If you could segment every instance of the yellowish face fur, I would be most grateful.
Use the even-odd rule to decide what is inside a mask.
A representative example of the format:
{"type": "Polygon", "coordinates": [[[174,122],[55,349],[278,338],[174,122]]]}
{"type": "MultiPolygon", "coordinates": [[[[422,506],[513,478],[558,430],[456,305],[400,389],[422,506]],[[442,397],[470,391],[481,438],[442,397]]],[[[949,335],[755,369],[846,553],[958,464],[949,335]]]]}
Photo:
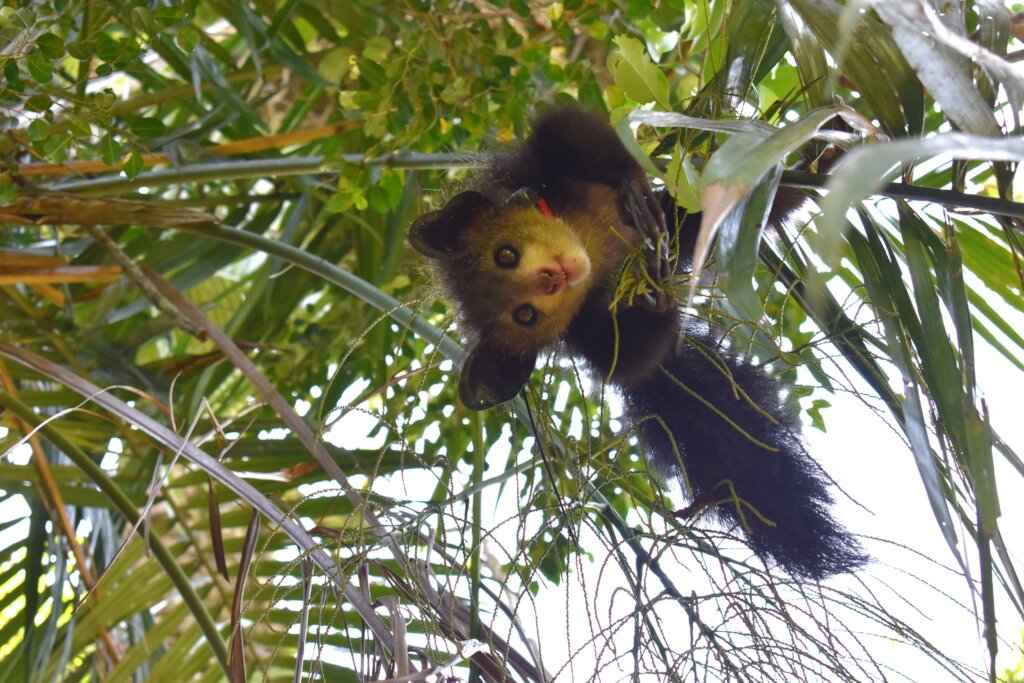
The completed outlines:
{"type": "Polygon", "coordinates": [[[493,229],[493,225],[482,225],[465,235],[466,249],[475,256],[470,271],[458,274],[465,279],[455,294],[463,308],[464,319],[473,321],[478,333],[496,335],[503,346],[516,351],[540,349],[558,342],[585,298],[593,277],[591,256],[576,231],[560,219],[546,216],[534,208],[527,207],[504,210],[490,220],[500,222],[500,229],[493,229]]]}
{"type": "Polygon", "coordinates": [[[556,217],[535,206],[496,202],[478,191],[466,191],[453,196],[443,208],[423,215],[416,220],[410,230],[410,244],[431,260],[435,275],[457,307],[462,331],[473,350],[482,349],[488,359],[515,358],[523,362],[560,342],[595,286],[607,288],[612,270],[638,238],[636,231],[622,222],[613,188],[599,184],[579,185],[570,200],[562,199],[556,217]]]}

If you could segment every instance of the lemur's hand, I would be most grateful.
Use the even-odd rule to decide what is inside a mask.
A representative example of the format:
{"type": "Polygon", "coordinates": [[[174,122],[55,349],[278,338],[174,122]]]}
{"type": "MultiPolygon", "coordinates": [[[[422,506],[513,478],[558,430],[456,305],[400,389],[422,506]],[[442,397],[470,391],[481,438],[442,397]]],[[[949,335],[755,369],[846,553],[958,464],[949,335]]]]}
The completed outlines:
{"type": "Polygon", "coordinates": [[[659,199],[652,190],[646,176],[639,174],[628,179],[619,190],[619,199],[623,213],[627,220],[639,233],[643,240],[642,248],[645,255],[647,275],[653,282],[655,291],[642,295],[641,300],[643,304],[657,311],[667,310],[672,304],[672,297],[660,287],[674,271],[669,252],[669,235],[664,215],[659,199]]]}

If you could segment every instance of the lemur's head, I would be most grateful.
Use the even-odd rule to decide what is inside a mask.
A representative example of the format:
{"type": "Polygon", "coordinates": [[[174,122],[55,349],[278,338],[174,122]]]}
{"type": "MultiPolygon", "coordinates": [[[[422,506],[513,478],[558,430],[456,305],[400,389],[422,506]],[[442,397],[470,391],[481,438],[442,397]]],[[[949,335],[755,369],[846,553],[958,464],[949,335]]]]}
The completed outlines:
{"type": "Polygon", "coordinates": [[[558,343],[585,299],[592,273],[591,259],[575,230],[545,209],[546,205],[524,190],[500,206],[477,191],[466,191],[452,197],[442,209],[424,214],[413,223],[409,237],[412,246],[431,261],[437,277],[458,309],[461,330],[466,337],[469,352],[460,379],[460,399],[471,409],[485,409],[514,397],[529,378],[539,352],[558,343]]]}

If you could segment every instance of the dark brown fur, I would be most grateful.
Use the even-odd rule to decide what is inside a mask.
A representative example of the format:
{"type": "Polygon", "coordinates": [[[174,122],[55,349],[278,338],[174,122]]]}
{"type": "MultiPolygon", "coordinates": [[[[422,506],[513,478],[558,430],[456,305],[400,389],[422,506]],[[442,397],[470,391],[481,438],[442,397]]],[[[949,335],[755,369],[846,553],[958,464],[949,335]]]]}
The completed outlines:
{"type": "MultiPolygon", "coordinates": [[[[604,120],[579,108],[561,108],[540,116],[528,141],[513,151],[492,157],[467,190],[456,195],[442,209],[420,216],[409,231],[412,245],[431,260],[446,291],[458,307],[460,329],[467,338],[468,355],[460,377],[460,398],[469,408],[484,409],[513,398],[527,382],[540,353],[561,344],[596,375],[620,389],[653,466],[662,473],[680,478],[685,491],[715,518],[745,533],[754,552],[799,576],[818,578],[854,569],[866,560],[854,538],[830,516],[827,480],[801,444],[799,416],[783,388],[762,369],[731,351],[718,332],[702,322],[683,318],[675,301],[657,287],[667,273],[663,257],[668,237],[663,210],[643,171],[604,120]],[[610,307],[620,265],[639,250],[641,274],[654,282],[654,294],[610,307]]],[[[789,196],[777,203],[777,217],[799,205],[802,198],[789,196]]],[[[683,221],[682,231],[693,227],[693,217],[683,221]]]]}

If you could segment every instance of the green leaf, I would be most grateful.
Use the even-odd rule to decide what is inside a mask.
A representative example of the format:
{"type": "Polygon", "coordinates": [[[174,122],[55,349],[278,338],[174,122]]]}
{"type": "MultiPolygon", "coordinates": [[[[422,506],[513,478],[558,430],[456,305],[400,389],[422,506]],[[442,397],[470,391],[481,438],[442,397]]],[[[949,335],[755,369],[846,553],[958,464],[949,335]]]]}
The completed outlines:
{"type": "Polygon", "coordinates": [[[969,464],[976,492],[978,507],[979,530],[985,537],[990,538],[996,533],[997,518],[1001,515],[996,477],[996,470],[992,455],[992,430],[986,415],[981,415],[972,405],[966,412],[966,426],[969,464]]]}
{"type": "Polygon", "coordinates": [[[72,138],[69,134],[50,135],[40,143],[44,154],[49,160],[55,163],[61,163],[67,160],[70,149],[72,138]]]}
{"type": "Polygon", "coordinates": [[[9,17],[12,25],[18,29],[29,29],[36,23],[36,16],[29,8],[22,8],[17,10],[9,17]]]}
{"type": "Polygon", "coordinates": [[[604,21],[596,21],[587,24],[586,29],[589,36],[597,40],[603,41],[608,35],[610,31],[609,26],[604,21]]]}
{"type": "Polygon", "coordinates": [[[74,40],[65,43],[65,48],[68,54],[72,57],[79,60],[84,60],[90,58],[92,55],[92,46],[88,41],[74,40]]]}
{"type": "Polygon", "coordinates": [[[12,87],[21,90],[25,88],[21,81],[19,67],[17,61],[9,59],[3,63],[3,74],[8,83],[8,87],[12,87]]]}
{"type": "Polygon", "coordinates": [[[917,466],[936,520],[950,549],[960,565],[964,566],[964,560],[958,545],[953,523],[944,493],[940,474],[927,439],[927,423],[923,414],[919,396],[920,388],[916,381],[906,382],[904,412],[904,428],[911,445],[917,466]]]}
{"type": "Polygon", "coordinates": [[[921,85],[894,43],[891,34],[872,13],[859,12],[856,4],[841,5],[831,0],[786,0],[787,5],[793,8],[821,44],[841,66],[843,76],[850,79],[872,112],[881,120],[883,129],[888,131],[914,134],[919,131],[923,113],[923,93],[921,85]],[[879,72],[886,74],[886,79],[878,80],[879,72]]]}
{"type": "Polygon", "coordinates": [[[142,32],[154,33],[157,30],[152,13],[146,8],[141,6],[137,6],[131,9],[131,20],[133,27],[142,32]]]}
{"type": "Polygon", "coordinates": [[[160,5],[152,13],[153,19],[159,24],[161,28],[166,28],[174,26],[183,19],[183,6],[169,5],[160,5]]]}
{"type": "Polygon", "coordinates": [[[961,371],[945,326],[945,321],[940,309],[940,303],[930,269],[930,264],[923,241],[932,235],[911,210],[902,203],[899,208],[900,226],[920,325],[919,329],[912,331],[912,339],[921,358],[921,368],[933,396],[943,428],[961,448],[966,447],[964,419],[964,404],[968,399],[964,391],[961,371]]]}
{"type": "Polygon", "coordinates": [[[654,103],[666,110],[670,109],[668,82],[664,74],[649,58],[642,43],[637,39],[625,36],[616,36],[615,41],[617,48],[609,55],[608,65],[614,79],[627,95],[639,103],[654,103]]]}
{"type": "Polygon", "coordinates": [[[51,60],[55,60],[64,56],[65,48],[63,40],[58,36],[52,33],[47,32],[39,36],[36,40],[36,46],[45,57],[51,60]]]}
{"type": "Polygon", "coordinates": [[[43,118],[38,118],[29,123],[28,130],[29,138],[36,142],[44,139],[50,134],[50,126],[43,118]]]}
{"type": "Polygon", "coordinates": [[[350,49],[346,47],[339,47],[327,52],[320,61],[317,68],[318,73],[328,82],[338,84],[342,83],[351,71],[353,62],[354,52],[350,49]]]}
{"type": "Polygon", "coordinates": [[[669,190],[679,206],[684,208],[690,213],[695,213],[701,210],[699,190],[700,174],[686,155],[681,146],[677,145],[674,150],[673,155],[666,170],[666,180],[669,190]]]}
{"type": "Polygon", "coordinates": [[[37,52],[30,54],[26,59],[25,64],[31,78],[38,83],[42,84],[49,83],[52,79],[53,75],[52,68],[52,61],[43,54],[37,52]]]}
{"type": "Polygon", "coordinates": [[[721,287],[730,305],[740,312],[740,318],[755,321],[761,319],[763,306],[752,285],[761,236],[781,175],[781,167],[765,175],[758,185],[745,195],[733,210],[726,215],[719,230],[717,247],[721,287]]]}
{"type": "Polygon", "coordinates": [[[110,109],[117,100],[116,95],[109,90],[104,90],[95,94],[94,97],[95,105],[100,109],[110,109]]]}
{"type": "Polygon", "coordinates": [[[844,110],[841,106],[828,106],[808,112],[797,121],[780,128],[763,127],[749,133],[733,136],[714,154],[701,177],[705,186],[717,182],[747,190],[758,182],[769,171],[785,160],[788,155],[815,137],[821,127],[844,110]]]}
{"type": "Polygon", "coordinates": [[[823,399],[816,399],[812,401],[812,406],[806,411],[812,422],[813,427],[823,432],[827,432],[826,426],[823,414],[824,409],[831,407],[831,403],[823,399]]]}
{"type": "Polygon", "coordinates": [[[29,97],[25,102],[25,107],[30,111],[40,113],[48,111],[52,105],[52,100],[48,95],[37,94],[29,97]]]}
{"type": "MultiPolygon", "coordinates": [[[[806,85],[804,96],[811,107],[825,106],[831,102],[831,82],[829,77],[830,69],[825,51],[817,38],[787,5],[782,5],[778,14],[780,23],[789,41],[796,65],[795,69],[778,68],[774,77],[772,91],[776,98],[782,99],[791,91],[795,91],[801,83],[806,85]]],[[[762,102],[762,106],[767,106],[771,102],[762,102]]]]}
{"type": "Polygon", "coordinates": [[[0,176],[0,206],[4,206],[12,204],[18,199],[19,193],[18,186],[11,180],[9,176],[0,176]]]}
{"type": "Polygon", "coordinates": [[[100,142],[100,151],[102,160],[109,165],[115,165],[121,160],[121,147],[111,134],[107,134],[100,142]]]}
{"type": "MultiPolygon", "coordinates": [[[[972,60],[957,51],[948,48],[941,34],[937,38],[934,30],[922,25],[922,10],[910,3],[882,3],[876,10],[891,30],[892,39],[898,44],[901,53],[914,69],[921,83],[958,128],[966,132],[989,136],[998,135],[1000,130],[996,114],[974,86],[972,60]]],[[[1021,85],[1019,76],[1010,66],[1006,65],[1009,76],[1005,83],[1012,102],[1017,104],[1016,110],[1020,110],[1022,103],[1020,96],[1021,85]]],[[[992,60],[987,69],[997,74],[998,60],[992,60]]]]}
{"type": "Polygon", "coordinates": [[[360,71],[360,75],[371,85],[376,86],[386,86],[389,82],[387,75],[381,65],[363,58],[358,58],[357,63],[360,71]]]}
{"type": "Polygon", "coordinates": [[[163,135],[166,131],[166,127],[161,119],[153,117],[142,117],[131,121],[130,128],[132,132],[141,138],[153,138],[163,135]]]}
{"type": "Polygon", "coordinates": [[[752,101],[752,92],[756,72],[763,66],[765,54],[773,37],[777,38],[774,17],[776,9],[774,3],[768,3],[761,0],[734,0],[729,14],[725,35],[728,52],[724,62],[728,66],[717,73],[715,87],[724,95],[730,97],[742,97],[752,101]]]}
{"type": "Polygon", "coordinates": [[[201,41],[201,34],[193,28],[189,26],[181,26],[175,34],[175,41],[178,47],[185,53],[190,53],[201,41]]]}
{"type": "Polygon", "coordinates": [[[382,36],[376,36],[368,40],[363,50],[362,55],[364,59],[379,63],[385,62],[390,53],[393,48],[393,44],[386,38],[382,36]]]}
{"type": "Polygon", "coordinates": [[[132,151],[128,157],[122,169],[129,179],[134,178],[144,169],[144,161],[141,154],[136,151],[132,151]]]}
{"type": "Polygon", "coordinates": [[[90,124],[83,117],[69,112],[65,114],[65,119],[72,134],[79,138],[88,138],[92,136],[92,130],[90,124]]]}

